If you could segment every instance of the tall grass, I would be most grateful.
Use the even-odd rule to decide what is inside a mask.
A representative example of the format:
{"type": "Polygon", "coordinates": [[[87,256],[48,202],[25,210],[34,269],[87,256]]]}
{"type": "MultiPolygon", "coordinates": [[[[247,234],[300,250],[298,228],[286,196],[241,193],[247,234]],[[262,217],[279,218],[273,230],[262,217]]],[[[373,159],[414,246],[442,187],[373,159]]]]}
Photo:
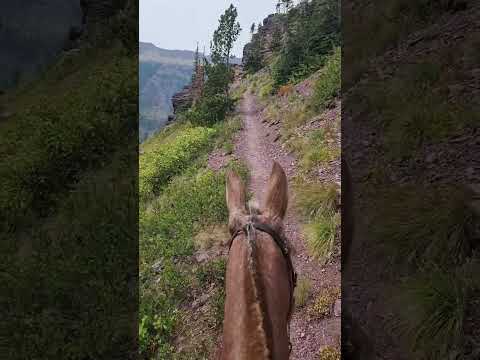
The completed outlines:
{"type": "Polygon", "coordinates": [[[338,191],[336,186],[332,184],[330,185],[315,183],[301,183],[294,186],[295,196],[295,203],[306,223],[304,227],[308,249],[311,254],[322,262],[326,261],[332,256],[337,238],[338,230],[340,223],[340,216],[337,212],[338,198],[338,191]]]}
{"type": "Polygon", "coordinates": [[[408,338],[411,345],[410,353],[419,359],[447,358],[453,354],[460,354],[463,345],[464,327],[464,319],[466,310],[468,291],[462,272],[455,269],[440,268],[434,267],[427,270],[422,273],[403,282],[398,291],[396,301],[400,313],[399,325],[402,332],[408,338]]]}
{"type": "Polygon", "coordinates": [[[454,265],[463,262],[470,251],[471,246],[464,228],[472,220],[472,213],[465,204],[467,193],[461,189],[449,186],[433,189],[411,186],[405,187],[390,188],[386,190],[376,190],[383,202],[375,205],[374,229],[373,233],[378,242],[377,248],[394,263],[417,267],[429,262],[454,265]]]}

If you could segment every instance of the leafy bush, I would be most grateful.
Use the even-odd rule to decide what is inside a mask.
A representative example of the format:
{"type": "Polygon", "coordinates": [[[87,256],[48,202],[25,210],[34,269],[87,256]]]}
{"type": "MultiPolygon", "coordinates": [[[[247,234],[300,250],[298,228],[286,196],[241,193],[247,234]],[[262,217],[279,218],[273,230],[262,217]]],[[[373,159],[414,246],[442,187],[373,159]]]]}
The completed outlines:
{"type": "Polygon", "coordinates": [[[341,88],[341,51],[340,47],[336,47],[332,55],[327,60],[315,85],[315,91],[312,100],[312,104],[316,110],[322,110],[327,106],[328,102],[338,96],[341,88]]]}
{"type": "Polygon", "coordinates": [[[216,132],[212,128],[194,127],[183,131],[175,137],[164,142],[155,147],[149,142],[149,147],[153,149],[140,155],[140,172],[139,181],[141,198],[144,199],[157,193],[174,175],[179,173],[187,167],[193,159],[197,157],[199,151],[209,146],[212,136],[216,132]]]}
{"type": "Polygon", "coordinates": [[[187,111],[186,116],[188,120],[197,125],[206,126],[210,126],[224,120],[226,117],[227,113],[233,109],[233,100],[228,96],[221,94],[216,94],[214,95],[202,97],[197,104],[187,111]]]}
{"type": "Polygon", "coordinates": [[[261,42],[259,38],[255,37],[250,44],[248,51],[245,55],[244,66],[245,71],[249,74],[253,74],[260,70],[264,66],[262,57],[261,52],[261,42]]]}

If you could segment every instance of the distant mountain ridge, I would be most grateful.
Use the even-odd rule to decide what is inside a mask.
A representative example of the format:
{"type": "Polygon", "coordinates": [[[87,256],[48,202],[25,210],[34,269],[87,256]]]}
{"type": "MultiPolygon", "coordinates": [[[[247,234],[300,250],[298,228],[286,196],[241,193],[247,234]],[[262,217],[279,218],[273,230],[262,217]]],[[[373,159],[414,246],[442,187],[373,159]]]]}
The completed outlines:
{"type": "Polygon", "coordinates": [[[139,92],[140,124],[139,133],[141,142],[153,133],[163,127],[169,115],[172,111],[171,97],[182,88],[190,81],[193,69],[194,52],[190,51],[168,50],[159,48],[150,43],[145,43],[139,42],[139,92]]]}

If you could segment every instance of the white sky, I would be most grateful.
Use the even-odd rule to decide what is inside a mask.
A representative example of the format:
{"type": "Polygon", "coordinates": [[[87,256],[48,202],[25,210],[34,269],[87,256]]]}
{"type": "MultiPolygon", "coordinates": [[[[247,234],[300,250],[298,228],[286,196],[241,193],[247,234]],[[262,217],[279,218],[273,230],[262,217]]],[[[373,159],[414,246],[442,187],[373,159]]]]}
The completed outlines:
{"type": "Polygon", "coordinates": [[[161,48],[183,50],[195,50],[197,40],[200,44],[200,52],[204,47],[209,54],[209,44],[214,31],[218,26],[218,20],[220,16],[231,3],[236,6],[239,14],[238,19],[242,27],[242,31],[234,47],[233,52],[237,57],[241,57],[243,48],[250,38],[250,27],[253,22],[257,24],[270,14],[275,12],[276,0],[206,0],[202,1],[190,0],[140,0],[139,33],[140,41],[152,43],[161,48]]]}

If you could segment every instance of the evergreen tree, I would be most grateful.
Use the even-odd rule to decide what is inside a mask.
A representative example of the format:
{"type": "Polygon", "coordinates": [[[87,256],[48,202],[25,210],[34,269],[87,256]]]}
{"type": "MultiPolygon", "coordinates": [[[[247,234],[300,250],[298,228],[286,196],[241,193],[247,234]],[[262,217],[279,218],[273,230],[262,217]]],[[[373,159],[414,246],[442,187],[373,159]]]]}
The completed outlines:
{"type": "Polygon", "coordinates": [[[234,43],[237,39],[240,33],[241,29],[239,22],[237,22],[238,13],[236,8],[231,4],[230,6],[220,18],[219,27],[215,30],[211,47],[212,57],[212,62],[216,64],[223,63],[229,65],[231,51],[234,43]]]}
{"type": "Polygon", "coordinates": [[[198,69],[200,65],[200,60],[198,43],[197,41],[197,45],[194,57],[193,71],[192,78],[192,83],[196,80],[197,72],[198,74],[198,69]]]}

